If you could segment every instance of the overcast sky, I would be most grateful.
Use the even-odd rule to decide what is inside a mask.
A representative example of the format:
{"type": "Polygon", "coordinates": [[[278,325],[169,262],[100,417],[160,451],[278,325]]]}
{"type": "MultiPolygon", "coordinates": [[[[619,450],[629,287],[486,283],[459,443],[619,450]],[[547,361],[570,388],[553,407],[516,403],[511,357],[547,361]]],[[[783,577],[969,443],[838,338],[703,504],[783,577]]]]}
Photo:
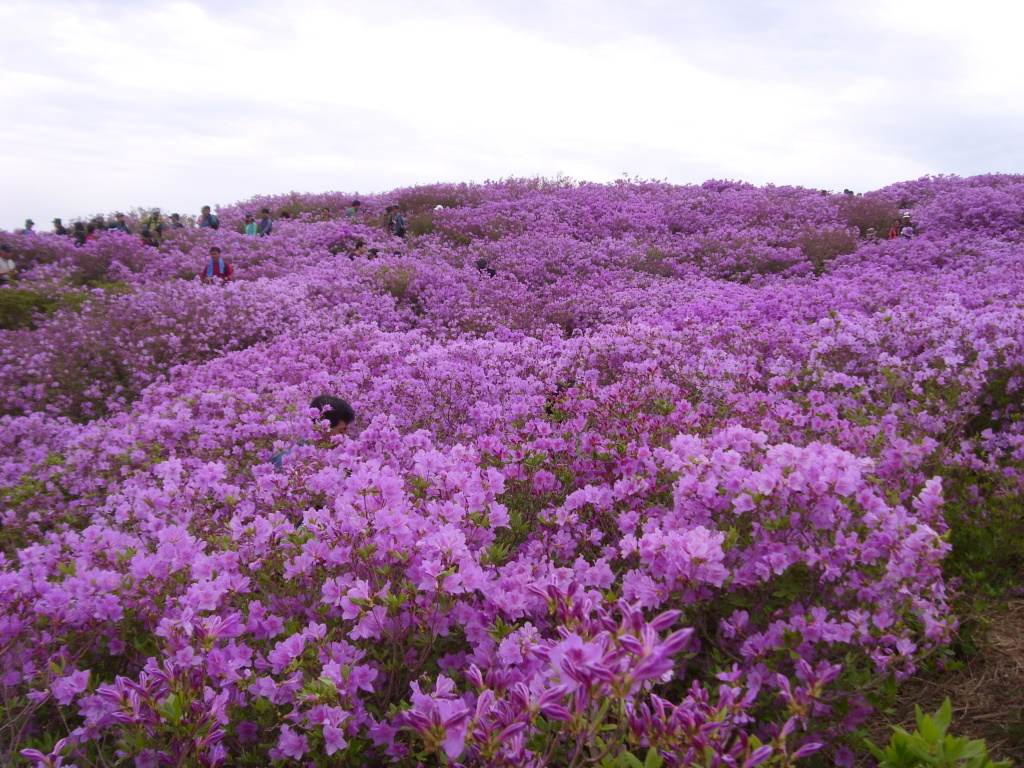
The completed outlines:
{"type": "Polygon", "coordinates": [[[27,216],[47,230],[50,221],[143,206],[194,214],[202,204],[228,204],[257,194],[336,190],[367,193],[423,183],[564,174],[580,180],[606,181],[628,175],[694,184],[712,178],[862,191],[925,175],[1024,171],[1021,131],[1024,108],[1024,5],[1003,0],[952,3],[944,0],[633,0],[395,0],[311,2],[280,0],[125,1],[0,0],[0,102],[0,229],[20,227],[27,216]]]}

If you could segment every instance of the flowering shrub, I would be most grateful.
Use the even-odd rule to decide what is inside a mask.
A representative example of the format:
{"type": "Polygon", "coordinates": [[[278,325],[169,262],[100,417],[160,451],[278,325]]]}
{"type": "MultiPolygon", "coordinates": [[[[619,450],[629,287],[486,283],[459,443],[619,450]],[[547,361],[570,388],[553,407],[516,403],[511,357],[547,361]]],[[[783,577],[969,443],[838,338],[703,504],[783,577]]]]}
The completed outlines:
{"type": "Polygon", "coordinates": [[[857,197],[719,181],[689,188],[636,180],[603,185],[535,179],[424,187],[368,198],[355,220],[341,216],[351,195],[289,195],[220,208],[222,230],[179,229],[156,249],[114,233],[84,246],[41,234],[14,289],[85,297],[2,337],[0,376],[8,393],[0,433],[0,698],[3,759],[28,765],[301,764],[624,765],[746,765],[850,764],[857,728],[886,687],[941,654],[956,628],[943,564],[953,543],[980,541],[964,533],[1011,508],[1021,491],[1023,370],[1020,249],[1011,220],[1024,188],[1017,177],[928,178],[857,197]],[[855,219],[910,201],[923,235],[910,241],[861,241],[855,219]],[[334,448],[319,444],[308,402],[325,391],[350,399],[359,419],[334,448]],[[374,222],[392,201],[430,222],[399,241],[374,222]],[[264,239],[234,229],[254,206],[293,212],[264,239]],[[194,277],[216,244],[237,270],[227,285],[206,285],[194,277]],[[380,250],[377,258],[349,254],[357,238],[380,250]],[[87,281],[118,281],[119,290],[80,287],[87,281]]]}

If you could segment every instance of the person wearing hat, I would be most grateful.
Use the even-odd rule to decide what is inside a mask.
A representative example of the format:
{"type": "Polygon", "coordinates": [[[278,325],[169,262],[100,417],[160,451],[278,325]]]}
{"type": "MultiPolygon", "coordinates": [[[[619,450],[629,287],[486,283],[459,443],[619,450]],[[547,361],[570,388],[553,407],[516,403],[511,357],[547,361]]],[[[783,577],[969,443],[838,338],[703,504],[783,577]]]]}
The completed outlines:
{"type": "Polygon", "coordinates": [[[15,262],[10,258],[13,252],[12,246],[4,244],[0,246],[0,285],[6,285],[10,279],[14,277],[17,273],[17,268],[15,262]]]}
{"type": "Polygon", "coordinates": [[[32,228],[34,225],[34,221],[28,218],[25,222],[25,226],[22,232],[23,235],[30,236],[36,234],[32,228]]]}
{"type": "Polygon", "coordinates": [[[172,213],[170,217],[170,225],[172,229],[177,229],[184,228],[184,224],[180,221],[180,215],[177,213],[172,213]]]}
{"type": "Polygon", "coordinates": [[[148,217],[141,222],[142,228],[148,228],[151,232],[156,231],[158,227],[162,227],[163,223],[161,212],[159,208],[154,208],[150,213],[148,217]]]}
{"type": "Polygon", "coordinates": [[[903,230],[909,229],[912,234],[916,232],[916,228],[911,220],[911,216],[909,212],[905,212],[902,218],[902,222],[901,235],[903,235],[903,230]]]}
{"type": "Polygon", "coordinates": [[[244,234],[254,236],[257,234],[257,223],[252,213],[246,213],[245,215],[244,234]]]}
{"type": "Polygon", "coordinates": [[[51,222],[54,226],[53,233],[59,235],[66,236],[68,233],[67,229],[63,226],[61,218],[56,218],[51,222]]]}
{"type": "Polygon", "coordinates": [[[115,224],[108,228],[111,230],[123,232],[131,234],[131,229],[126,222],[124,214],[118,211],[115,215],[115,224]]]}

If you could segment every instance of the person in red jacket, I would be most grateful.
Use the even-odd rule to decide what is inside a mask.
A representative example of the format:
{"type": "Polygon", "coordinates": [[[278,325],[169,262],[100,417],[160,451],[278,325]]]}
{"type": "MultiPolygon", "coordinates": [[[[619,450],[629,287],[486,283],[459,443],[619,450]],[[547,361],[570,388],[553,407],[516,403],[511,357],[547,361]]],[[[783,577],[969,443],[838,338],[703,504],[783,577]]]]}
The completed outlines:
{"type": "Polygon", "coordinates": [[[207,281],[217,277],[225,281],[231,278],[233,274],[233,269],[230,263],[221,257],[221,248],[217,246],[210,247],[210,260],[207,264],[201,276],[202,280],[207,281]]]}

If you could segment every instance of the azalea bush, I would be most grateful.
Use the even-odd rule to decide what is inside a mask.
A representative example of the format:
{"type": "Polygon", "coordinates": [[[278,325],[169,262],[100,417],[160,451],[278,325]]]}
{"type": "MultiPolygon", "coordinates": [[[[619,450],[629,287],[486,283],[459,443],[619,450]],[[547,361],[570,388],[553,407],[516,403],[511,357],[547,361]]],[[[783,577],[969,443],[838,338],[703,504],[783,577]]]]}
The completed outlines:
{"type": "Polygon", "coordinates": [[[1024,198],[1022,179],[995,176],[913,181],[856,197],[717,180],[688,188],[630,179],[607,185],[533,179],[423,187],[366,197],[359,217],[342,216],[352,194],[290,195],[219,207],[222,230],[178,229],[155,248],[113,232],[83,247],[44,233],[37,246],[9,237],[25,267],[15,291],[82,296],[25,327],[1,331],[0,376],[6,390],[0,471],[0,745],[6,763],[29,765],[604,765],[851,765],[863,747],[858,728],[895,685],[922,666],[941,667],[957,630],[954,575],[979,582],[1022,490],[1024,357],[1018,231],[1008,223],[1024,198]],[[346,436],[324,446],[308,402],[325,391],[349,399],[358,415],[346,436]],[[903,205],[920,226],[913,241],[861,240],[861,223],[903,205]],[[394,201],[430,221],[401,241],[382,229],[378,217],[394,201]],[[237,274],[226,286],[196,280],[211,245],[220,245],[237,274]],[[292,211],[265,239],[235,232],[247,210],[292,211]],[[350,254],[357,239],[378,250],[377,257],[350,254]]]}

